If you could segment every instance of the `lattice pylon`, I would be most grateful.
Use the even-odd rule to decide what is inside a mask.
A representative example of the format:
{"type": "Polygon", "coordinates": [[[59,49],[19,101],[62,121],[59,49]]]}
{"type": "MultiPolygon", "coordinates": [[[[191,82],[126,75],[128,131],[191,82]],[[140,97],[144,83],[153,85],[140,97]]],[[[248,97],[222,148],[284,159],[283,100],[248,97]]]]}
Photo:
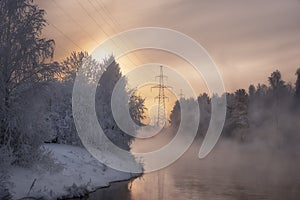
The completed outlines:
{"type": "Polygon", "coordinates": [[[165,94],[165,89],[172,88],[164,84],[164,80],[168,77],[164,75],[163,70],[163,66],[160,66],[160,75],[155,77],[159,79],[159,83],[151,88],[152,89],[158,89],[158,96],[155,97],[155,100],[158,100],[157,117],[156,125],[158,126],[162,126],[166,125],[166,99],[169,100],[169,99],[165,94]]]}

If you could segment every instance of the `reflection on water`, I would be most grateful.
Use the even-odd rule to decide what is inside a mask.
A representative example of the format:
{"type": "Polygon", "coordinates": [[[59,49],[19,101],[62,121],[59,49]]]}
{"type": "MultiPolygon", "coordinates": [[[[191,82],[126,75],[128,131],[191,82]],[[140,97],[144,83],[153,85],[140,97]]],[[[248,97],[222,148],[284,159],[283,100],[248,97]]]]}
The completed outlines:
{"type": "Polygon", "coordinates": [[[172,165],[158,172],[146,174],[142,177],[135,179],[132,183],[126,182],[114,184],[109,188],[100,190],[90,195],[89,199],[95,200],[97,199],[152,200],[162,199],[167,200],[183,200],[187,199],[192,200],[222,200],[245,200],[249,199],[260,200],[264,199],[275,200],[281,200],[285,199],[296,200],[300,199],[300,184],[299,163],[284,156],[281,157],[279,152],[270,152],[247,149],[240,149],[231,145],[223,146],[216,150],[207,158],[201,161],[197,157],[197,153],[199,149],[199,145],[195,145],[196,147],[191,148],[185,155],[172,165]]]}
{"type": "Polygon", "coordinates": [[[126,182],[121,182],[113,183],[110,187],[101,189],[95,192],[90,194],[88,198],[90,200],[131,200],[131,193],[129,187],[130,189],[130,184],[127,180],[126,182]]]}

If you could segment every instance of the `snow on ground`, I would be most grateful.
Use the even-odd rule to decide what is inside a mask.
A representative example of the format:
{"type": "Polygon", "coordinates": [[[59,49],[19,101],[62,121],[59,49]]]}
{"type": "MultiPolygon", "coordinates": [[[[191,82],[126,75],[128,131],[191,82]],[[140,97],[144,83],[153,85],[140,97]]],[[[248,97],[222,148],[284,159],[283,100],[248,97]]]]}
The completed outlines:
{"type": "Polygon", "coordinates": [[[101,187],[108,186],[110,182],[132,179],[132,174],[117,171],[107,167],[92,157],[86,149],[74,146],[57,144],[45,144],[45,148],[50,150],[53,154],[52,157],[54,157],[59,165],[61,165],[60,169],[53,172],[49,171],[34,169],[36,168],[28,169],[15,167],[9,170],[11,186],[10,192],[13,196],[13,199],[19,199],[27,196],[32,197],[42,197],[48,199],[55,199],[59,197],[66,196],[70,197],[71,194],[79,196],[83,193],[89,192],[101,187]],[[35,179],[36,180],[31,190],[30,189],[35,179]]]}

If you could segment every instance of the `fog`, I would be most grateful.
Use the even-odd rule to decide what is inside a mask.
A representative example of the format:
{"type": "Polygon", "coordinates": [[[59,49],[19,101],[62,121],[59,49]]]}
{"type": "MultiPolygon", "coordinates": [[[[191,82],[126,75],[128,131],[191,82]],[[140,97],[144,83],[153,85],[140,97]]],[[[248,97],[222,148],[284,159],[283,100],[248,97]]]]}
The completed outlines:
{"type": "MultiPolygon", "coordinates": [[[[203,198],[210,199],[298,199],[300,192],[300,178],[299,169],[300,167],[299,146],[290,146],[279,148],[270,145],[271,141],[266,142],[259,140],[253,140],[245,144],[226,138],[221,138],[211,153],[205,159],[199,159],[198,155],[202,139],[195,139],[193,144],[183,156],[171,165],[158,172],[147,174],[141,179],[133,182],[132,199],[137,199],[141,198],[148,199],[154,199],[162,195],[167,199],[184,199],[188,198],[195,199],[203,198]],[[152,194],[151,197],[145,195],[145,190],[149,190],[152,194]],[[157,189],[157,184],[159,184],[162,189],[157,189]]],[[[146,141],[135,141],[133,144],[133,150],[137,152],[146,152],[160,148],[171,140],[172,135],[166,131],[146,141]]],[[[278,139],[275,136],[273,145],[278,139]]]]}
{"type": "MultiPolygon", "coordinates": [[[[211,98],[207,95],[200,95],[197,100],[199,104],[201,117],[198,129],[198,133],[193,143],[183,156],[169,166],[157,172],[144,175],[143,180],[134,181],[131,199],[152,199],[164,197],[164,199],[280,199],[299,199],[300,193],[300,146],[299,103],[297,95],[299,90],[298,81],[295,88],[281,80],[280,71],[275,71],[269,78],[269,86],[264,85],[250,86],[249,91],[239,90],[231,94],[227,93],[227,112],[225,124],[219,141],[207,157],[199,159],[198,154],[207,130],[210,117],[211,98]],[[144,194],[143,190],[149,190],[157,194],[149,197],[144,194]],[[154,189],[149,189],[150,185],[155,185],[154,189]]],[[[177,133],[180,120],[180,106],[175,105],[170,118],[171,126],[165,129],[155,136],[148,139],[136,139],[131,146],[133,152],[148,152],[157,150],[163,147],[171,141],[177,133]]],[[[191,134],[192,129],[185,127],[184,134],[191,134]]],[[[191,98],[185,102],[192,102],[191,98]]],[[[220,98],[216,96],[212,98],[220,98]]]]}

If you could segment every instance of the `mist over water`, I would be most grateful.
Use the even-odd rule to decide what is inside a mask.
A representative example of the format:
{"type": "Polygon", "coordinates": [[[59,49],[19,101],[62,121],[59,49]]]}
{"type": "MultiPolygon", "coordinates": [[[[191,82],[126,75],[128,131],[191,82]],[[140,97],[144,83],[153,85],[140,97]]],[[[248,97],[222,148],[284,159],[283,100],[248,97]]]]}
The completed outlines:
{"type": "MultiPolygon", "coordinates": [[[[202,139],[197,139],[183,156],[171,165],[157,172],[148,173],[130,183],[119,183],[117,187],[122,188],[124,198],[135,200],[142,199],[148,200],[161,199],[213,199],[226,199],[230,200],[235,199],[271,199],[299,199],[300,195],[300,174],[299,170],[300,166],[299,147],[293,147],[293,151],[289,148],[273,148],[262,142],[253,141],[246,144],[242,144],[233,140],[222,138],[217,144],[213,151],[204,159],[199,159],[198,154],[202,139]]],[[[162,133],[152,138],[143,141],[137,140],[132,144],[132,151],[137,152],[144,152],[161,147],[172,139],[173,135],[169,133],[162,133]]],[[[91,195],[90,199],[97,199],[98,195],[103,195],[103,191],[91,195]]],[[[107,189],[106,194],[110,194],[110,199],[116,199],[115,194],[107,189]]]]}

